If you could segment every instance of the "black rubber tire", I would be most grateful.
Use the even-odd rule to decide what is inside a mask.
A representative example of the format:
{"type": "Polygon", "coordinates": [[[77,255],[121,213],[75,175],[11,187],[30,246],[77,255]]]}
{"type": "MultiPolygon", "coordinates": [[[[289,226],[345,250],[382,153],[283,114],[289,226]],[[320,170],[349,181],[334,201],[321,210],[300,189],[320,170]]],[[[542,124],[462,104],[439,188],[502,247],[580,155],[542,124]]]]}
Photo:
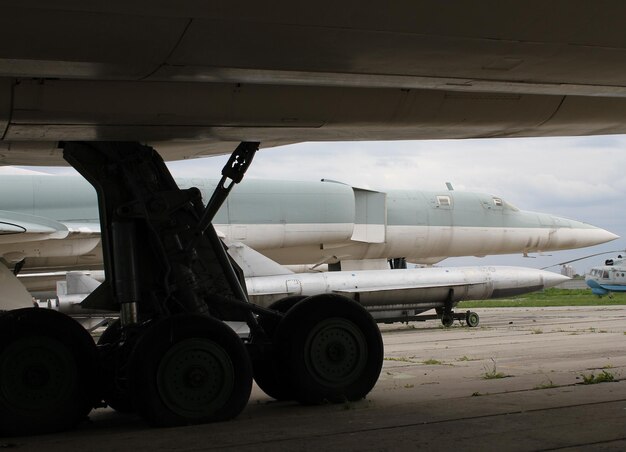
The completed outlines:
{"type": "Polygon", "coordinates": [[[107,349],[107,346],[115,344],[120,340],[122,335],[120,319],[116,319],[109,325],[97,341],[98,348],[101,353],[103,389],[103,398],[105,403],[116,411],[123,413],[133,413],[134,409],[128,387],[123,387],[124,381],[119,381],[118,378],[119,367],[124,365],[126,360],[121,354],[126,353],[126,348],[117,348],[107,349]]]}
{"type": "Polygon", "coordinates": [[[111,344],[116,342],[120,340],[121,336],[121,323],[120,318],[116,319],[108,325],[102,335],[98,338],[97,345],[102,345],[111,344]]]}
{"type": "Polygon", "coordinates": [[[478,326],[480,321],[479,315],[475,312],[469,310],[466,314],[466,318],[465,318],[467,326],[473,328],[478,326]]]}
{"type": "Polygon", "coordinates": [[[88,332],[73,319],[56,311],[38,308],[26,308],[7,312],[0,317],[0,419],[0,436],[29,435],[56,432],[69,429],[85,419],[99,398],[98,391],[99,381],[96,370],[97,354],[94,342],[88,332]]]}
{"type": "Polygon", "coordinates": [[[451,314],[446,314],[444,313],[441,318],[442,325],[447,328],[452,326],[454,322],[454,316],[451,314]]]}
{"type": "Polygon", "coordinates": [[[336,294],[324,294],[310,297],[297,304],[288,312],[279,325],[276,335],[276,346],[281,356],[282,370],[279,375],[282,384],[291,385],[296,400],[303,404],[335,403],[362,399],[371,391],[379,377],[383,361],[383,343],[380,331],[375,321],[366,309],[357,302],[336,294]]]}
{"type": "MultiPolygon", "coordinates": [[[[294,295],[285,297],[278,300],[269,305],[268,308],[284,314],[288,312],[293,306],[307,297],[302,295],[294,295]]],[[[268,337],[272,338],[274,335],[279,322],[276,321],[272,318],[267,318],[261,314],[258,318],[259,323],[264,329],[268,337]]]]}
{"type": "MultiPolygon", "coordinates": [[[[253,360],[253,367],[254,379],[259,388],[269,396],[279,401],[290,400],[294,398],[293,391],[290,385],[284,383],[285,379],[278,376],[284,366],[279,361],[279,356],[276,352],[268,356],[253,360]]],[[[308,297],[305,296],[295,295],[283,298],[278,300],[269,306],[269,308],[283,313],[288,312],[294,305],[308,297]]],[[[260,324],[264,329],[270,339],[274,339],[277,322],[272,322],[261,315],[258,319],[260,324]]]]}
{"type": "Polygon", "coordinates": [[[137,341],[129,360],[129,380],[133,403],[135,410],[154,426],[168,427],[222,421],[236,417],[245,407],[249,399],[252,385],[252,368],[248,354],[242,341],[232,329],[222,322],[213,318],[191,314],[181,314],[161,320],[150,326],[137,341]]]}
{"type": "Polygon", "coordinates": [[[284,313],[288,312],[294,305],[308,297],[304,295],[292,295],[280,299],[276,301],[269,306],[269,309],[271,309],[284,313]]]}

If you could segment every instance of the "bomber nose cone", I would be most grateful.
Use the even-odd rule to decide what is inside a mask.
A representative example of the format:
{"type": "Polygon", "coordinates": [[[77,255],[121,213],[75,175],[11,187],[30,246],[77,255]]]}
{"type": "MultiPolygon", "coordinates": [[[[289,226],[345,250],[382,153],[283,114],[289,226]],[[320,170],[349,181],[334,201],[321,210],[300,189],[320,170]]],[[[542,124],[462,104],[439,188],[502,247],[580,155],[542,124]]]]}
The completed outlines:
{"type": "Polygon", "coordinates": [[[550,242],[554,249],[568,249],[592,246],[608,242],[619,238],[619,236],[611,232],[587,223],[559,217],[552,217],[553,225],[555,229],[551,234],[550,242]]]}
{"type": "Polygon", "coordinates": [[[619,236],[607,230],[597,227],[590,225],[586,225],[589,227],[586,229],[582,228],[578,229],[579,240],[582,244],[579,246],[591,246],[608,242],[619,238],[619,236]]]}

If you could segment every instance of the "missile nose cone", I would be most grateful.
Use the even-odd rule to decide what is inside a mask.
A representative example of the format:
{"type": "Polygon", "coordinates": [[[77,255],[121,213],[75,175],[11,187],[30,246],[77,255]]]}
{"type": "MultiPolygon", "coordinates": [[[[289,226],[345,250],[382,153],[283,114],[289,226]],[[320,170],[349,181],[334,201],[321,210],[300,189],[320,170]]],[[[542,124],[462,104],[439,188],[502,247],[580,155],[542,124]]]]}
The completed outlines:
{"type": "Polygon", "coordinates": [[[542,276],[544,289],[556,286],[570,279],[569,277],[563,275],[548,271],[542,271],[542,276]]]}

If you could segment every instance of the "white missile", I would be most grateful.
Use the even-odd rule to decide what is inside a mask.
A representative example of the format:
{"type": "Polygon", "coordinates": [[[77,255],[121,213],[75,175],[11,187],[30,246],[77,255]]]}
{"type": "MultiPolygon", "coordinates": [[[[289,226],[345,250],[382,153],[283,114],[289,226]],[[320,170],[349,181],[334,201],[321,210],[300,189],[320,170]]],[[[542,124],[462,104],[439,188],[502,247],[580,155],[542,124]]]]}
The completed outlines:
{"type": "Polygon", "coordinates": [[[515,296],[555,286],[570,278],[558,274],[542,270],[521,267],[500,266],[479,267],[420,268],[397,270],[344,271],[320,273],[307,273],[245,278],[251,302],[266,306],[283,297],[296,295],[309,296],[322,293],[337,293],[353,299],[364,305],[378,322],[420,320],[413,318],[422,312],[432,309],[442,310],[451,309],[461,301],[468,300],[482,300],[515,296]]]}
{"type": "MultiPolygon", "coordinates": [[[[548,271],[521,267],[501,266],[484,267],[460,267],[422,268],[391,270],[344,271],[317,273],[287,273],[269,276],[253,276],[245,278],[250,301],[266,307],[275,301],[288,296],[309,296],[324,293],[337,293],[348,297],[364,305],[378,322],[410,321],[440,318],[446,312],[454,318],[464,319],[466,314],[454,314],[452,310],[461,300],[482,300],[515,296],[555,286],[570,278],[548,271]],[[434,308],[439,314],[430,316],[418,315],[434,308]]],[[[74,316],[89,315],[96,316],[103,313],[80,309],[80,303],[100,282],[81,272],[69,272],[66,276],[67,280],[57,284],[57,297],[48,306],[74,316]]],[[[98,279],[104,276],[99,272],[98,279]]]]}

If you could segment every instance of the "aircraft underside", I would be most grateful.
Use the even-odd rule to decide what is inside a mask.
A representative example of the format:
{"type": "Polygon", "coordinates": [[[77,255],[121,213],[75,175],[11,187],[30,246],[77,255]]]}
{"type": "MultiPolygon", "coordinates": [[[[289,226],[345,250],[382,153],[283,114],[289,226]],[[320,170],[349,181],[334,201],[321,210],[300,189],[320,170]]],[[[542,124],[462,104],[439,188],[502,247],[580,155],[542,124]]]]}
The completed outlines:
{"type": "Polygon", "coordinates": [[[205,209],[198,189],[179,190],[159,155],[151,148],[133,142],[68,142],[64,144],[65,158],[96,188],[99,200],[106,281],[87,298],[85,306],[119,310],[121,319],[106,330],[97,345],[78,323],[59,312],[30,308],[9,311],[0,316],[0,410],[3,420],[0,429],[3,435],[40,433],[65,429],[81,421],[92,408],[106,404],[120,411],[135,410],[154,426],[170,426],[225,420],[237,416],[248,402],[253,376],[263,390],[277,399],[295,399],[305,404],[362,399],[375,385],[382,366],[383,348],[380,331],[369,313],[359,303],[335,294],[282,299],[266,309],[248,302],[242,275],[235,269],[210,221],[234,184],[240,181],[259,144],[241,142],[224,169],[223,178],[205,209]],[[252,334],[244,342],[224,321],[246,322],[252,334]]]}

